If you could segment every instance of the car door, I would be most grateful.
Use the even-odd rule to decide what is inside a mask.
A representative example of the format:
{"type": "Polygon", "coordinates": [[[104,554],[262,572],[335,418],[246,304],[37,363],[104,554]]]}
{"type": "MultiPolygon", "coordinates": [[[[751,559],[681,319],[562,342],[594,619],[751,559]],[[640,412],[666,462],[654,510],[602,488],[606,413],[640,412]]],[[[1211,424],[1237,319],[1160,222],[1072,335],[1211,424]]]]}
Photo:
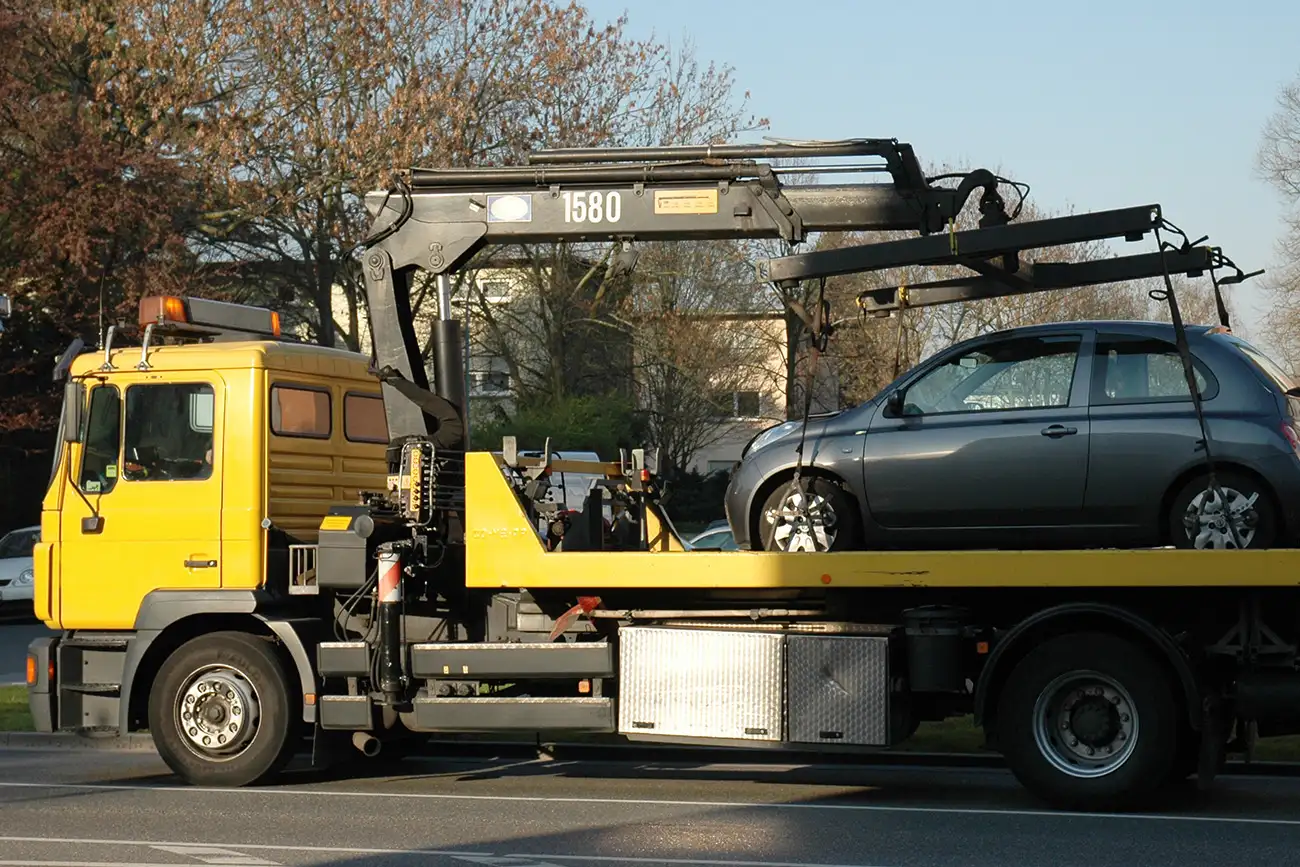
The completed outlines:
{"type": "Polygon", "coordinates": [[[923,531],[932,538],[937,531],[1059,527],[1078,521],[1082,511],[1088,460],[1087,365],[1092,339],[1091,330],[1073,329],[1064,331],[1001,335],[939,357],[917,376],[902,383],[901,412],[891,410],[888,399],[875,414],[864,441],[864,483],[872,520],[887,531],[923,531]]]}
{"type": "MultiPolygon", "coordinates": [[[[1088,482],[1085,498],[1085,522],[1106,532],[1109,542],[1157,545],[1158,518],[1169,484],[1188,465],[1203,457],[1201,433],[1176,344],[1156,337],[1103,330],[1097,334],[1090,413],[1091,427],[1088,482]]],[[[1218,392],[1218,383],[1205,365],[1194,358],[1194,370],[1203,401],[1211,401],[1218,392]]]]}
{"type": "Polygon", "coordinates": [[[64,497],[61,528],[59,619],[63,628],[131,628],[144,595],[155,589],[215,589],[221,587],[221,479],[214,469],[220,459],[221,402],[215,396],[225,394],[220,377],[210,374],[187,376],[184,382],[161,382],[156,375],[140,374],[119,377],[90,389],[87,430],[73,482],[76,488],[64,497]]]}

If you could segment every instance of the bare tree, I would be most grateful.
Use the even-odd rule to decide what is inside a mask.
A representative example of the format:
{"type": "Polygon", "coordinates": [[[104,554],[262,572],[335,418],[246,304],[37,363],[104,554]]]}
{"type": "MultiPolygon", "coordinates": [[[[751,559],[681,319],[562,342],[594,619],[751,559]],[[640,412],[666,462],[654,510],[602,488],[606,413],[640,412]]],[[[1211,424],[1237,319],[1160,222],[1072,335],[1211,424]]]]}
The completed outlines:
{"type": "Polygon", "coordinates": [[[1289,211],[1284,221],[1286,227],[1276,244],[1281,266],[1276,273],[1266,276],[1265,288],[1272,301],[1263,324],[1263,335],[1291,365],[1293,369],[1300,369],[1300,75],[1283,88],[1278,95],[1276,109],[1265,124],[1257,157],[1257,168],[1262,177],[1278,191],[1289,211]]]}

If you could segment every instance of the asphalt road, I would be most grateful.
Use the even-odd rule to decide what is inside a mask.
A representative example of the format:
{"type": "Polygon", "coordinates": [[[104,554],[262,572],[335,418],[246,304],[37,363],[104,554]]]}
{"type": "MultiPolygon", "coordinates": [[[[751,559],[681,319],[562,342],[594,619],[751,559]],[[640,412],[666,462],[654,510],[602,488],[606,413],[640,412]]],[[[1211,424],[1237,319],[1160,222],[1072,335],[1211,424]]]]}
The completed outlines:
{"type": "Polygon", "coordinates": [[[128,753],[0,750],[0,865],[265,865],[497,865],[501,867],[575,867],[579,865],[671,865],[921,867],[1041,864],[1060,865],[1300,865],[1300,779],[1221,778],[1212,794],[1187,793],[1173,811],[1130,816],[1071,814],[1042,810],[1004,772],[930,769],[838,769],[547,762],[417,761],[403,766],[401,776],[346,777],[312,772],[292,774],[281,784],[259,789],[201,789],[178,784],[153,753],[128,753]]]}
{"type": "Polygon", "coordinates": [[[28,619],[5,622],[0,620],[0,685],[20,684],[25,682],[25,664],[27,645],[36,637],[52,634],[45,626],[28,619]]]}

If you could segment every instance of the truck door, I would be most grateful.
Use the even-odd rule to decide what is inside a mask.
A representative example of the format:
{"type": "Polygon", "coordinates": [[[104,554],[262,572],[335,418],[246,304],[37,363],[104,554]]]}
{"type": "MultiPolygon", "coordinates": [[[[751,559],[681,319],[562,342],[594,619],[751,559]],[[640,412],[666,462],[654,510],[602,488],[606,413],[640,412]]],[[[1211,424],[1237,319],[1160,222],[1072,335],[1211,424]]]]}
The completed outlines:
{"type": "Polygon", "coordinates": [[[155,373],[113,378],[90,389],[86,432],[79,465],[74,467],[73,490],[64,499],[61,532],[60,622],[63,628],[131,628],[144,595],[155,589],[213,589],[221,587],[221,445],[223,380],[214,375],[187,376],[184,381],[162,381],[155,373]]]}

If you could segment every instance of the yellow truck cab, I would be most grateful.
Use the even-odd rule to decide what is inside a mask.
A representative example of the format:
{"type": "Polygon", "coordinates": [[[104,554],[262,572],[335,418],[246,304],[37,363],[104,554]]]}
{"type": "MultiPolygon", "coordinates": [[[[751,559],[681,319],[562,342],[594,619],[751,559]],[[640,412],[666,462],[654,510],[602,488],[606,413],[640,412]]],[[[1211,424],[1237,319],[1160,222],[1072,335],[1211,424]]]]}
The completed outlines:
{"type": "Polygon", "coordinates": [[[359,490],[382,490],[386,479],[385,451],[388,441],[380,385],[361,354],[282,340],[276,313],[204,299],[146,298],[141,304],[141,328],[148,331],[143,346],[113,348],[81,355],[71,361],[62,440],[42,512],[42,540],[35,550],[35,614],[51,627],[66,630],[121,630],[135,628],[151,590],[257,589],[284,580],[283,549],[287,542],[315,543],[320,522],[332,504],[357,501],[359,490]],[[163,334],[210,338],[210,342],[161,343],[163,334]],[[78,425],[78,436],[69,436],[68,425],[78,425]]]}

